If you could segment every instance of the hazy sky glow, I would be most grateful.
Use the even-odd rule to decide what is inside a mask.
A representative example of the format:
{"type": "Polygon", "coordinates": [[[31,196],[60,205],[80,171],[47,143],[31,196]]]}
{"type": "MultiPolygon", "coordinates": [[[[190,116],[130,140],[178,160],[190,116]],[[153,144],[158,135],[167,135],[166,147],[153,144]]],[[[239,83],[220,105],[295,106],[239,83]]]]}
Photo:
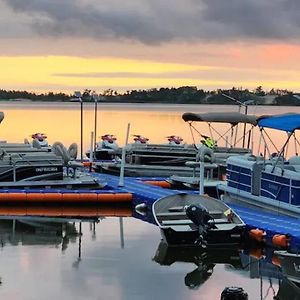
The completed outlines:
{"type": "Polygon", "coordinates": [[[71,92],[79,89],[90,88],[99,91],[110,88],[120,91],[153,87],[191,85],[206,89],[225,88],[240,86],[251,89],[261,84],[265,89],[276,88],[287,88],[300,92],[300,2],[296,0],[185,0],[100,0],[0,0],[0,42],[0,64],[1,68],[0,87],[4,89],[24,89],[34,91],[58,91],[71,92]]]}

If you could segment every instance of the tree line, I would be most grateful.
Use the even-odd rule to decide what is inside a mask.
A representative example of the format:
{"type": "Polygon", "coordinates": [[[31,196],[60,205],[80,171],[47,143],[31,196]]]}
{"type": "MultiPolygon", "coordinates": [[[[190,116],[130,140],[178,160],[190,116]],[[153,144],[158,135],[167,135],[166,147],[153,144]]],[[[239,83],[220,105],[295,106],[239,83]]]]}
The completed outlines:
{"type": "MultiPolygon", "coordinates": [[[[245,89],[241,87],[233,87],[230,89],[219,89],[211,91],[206,91],[193,86],[183,86],[176,88],[156,88],[141,90],[131,90],[121,94],[114,90],[110,89],[106,90],[101,93],[97,94],[93,91],[89,89],[85,89],[82,93],[82,99],[86,102],[91,102],[95,101],[95,95],[97,95],[97,100],[103,102],[121,102],[125,103],[129,102],[144,103],[160,103],[212,104],[233,104],[232,101],[237,101],[243,103],[250,100],[252,104],[266,104],[266,98],[271,98],[271,103],[269,99],[268,104],[279,105],[300,105],[300,99],[292,91],[285,89],[272,89],[268,91],[264,90],[262,86],[259,86],[253,90],[245,89]]],[[[73,95],[60,92],[56,93],[51,92],[38,94],[34,92],[21,91],[0,89],[0,100],[9,100],[16,99],[20,100],[27,99],[33,101],[61,101],[65,102],[72,101],[76,101],[73,95]]]]}

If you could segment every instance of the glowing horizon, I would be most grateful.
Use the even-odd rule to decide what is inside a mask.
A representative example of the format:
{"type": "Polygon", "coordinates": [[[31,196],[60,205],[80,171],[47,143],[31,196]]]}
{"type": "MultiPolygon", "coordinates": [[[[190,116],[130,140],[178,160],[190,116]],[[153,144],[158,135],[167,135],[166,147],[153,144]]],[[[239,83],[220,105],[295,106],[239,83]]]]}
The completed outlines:
{"type": "Polygon", "coordinates": [[[284,89],[300,90],[300,82],[295,79],[299,78],[300,72],[283,70],[279,71],[273,70],[262,70],[256,72],[257,76],[267,77],[271,74],[270,79],[258,80],[257,81],[245,78],[245,74],[253,72],[250,68],[241,71],[239,68],[228,68],[221,66],[196,65],[178,63],[158,62],[146,60],[106,57],[98,58],[86,58],[75,56],[50,56],[0,56],[0,68],[6,72],[1,72],[0,77],[0,85],[2,89],[13,90],[25,90],[38,93],[51,92],[56,92],[73,93],[74,90],[81,89],[90,88],[99,92],[109,88],[122,92],[133,89],[144,89],[166,87],[195,86],[205,89],[212,90],[220,88],[243,87],[251,90],[260,85],[265,89],[277,88],[284,89]],[[239,79],[230,79],[226,73],[237,74],[243,73],[239,79]],[[277,80],[276,77],[284,75],[285,80],[277,80]],[[287,80],[288,76],[292,79],[287,80]]]}

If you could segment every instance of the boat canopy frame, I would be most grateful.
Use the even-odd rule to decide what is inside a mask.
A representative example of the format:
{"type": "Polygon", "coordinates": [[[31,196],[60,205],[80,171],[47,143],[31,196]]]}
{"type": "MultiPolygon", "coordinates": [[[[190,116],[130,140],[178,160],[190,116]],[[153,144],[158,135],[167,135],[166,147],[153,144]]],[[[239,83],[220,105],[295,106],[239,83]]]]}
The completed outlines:
{"type": "Polygon", "coordinates": [[[245,148],[246,140],[246,136],[248,136],[247,144],[247,148],[250,148],[251,137],[253,145],[253,135],[251,134],[253,129],[257,124],[257,117],[253,115],[246,115],[242,113],[238,112],[226,112],[204,113],[199,114],[188,112],[182,115],[182,119],[189,124],[190,129],[194,144],[196,146],[195,138],[193,132],[197,132],[201,137],[205,137],[205,135],[202,135],[198,129],[192,124],[195,122],[202,122],[207,123],[209,130],[211,138],[214,138],[213,133],[217,134],[216,143],[221,140],[225,142],[226,147],[232,148],[242,141],[242,148],[245,148]],[[220,133],[217,129],[212,126],[213,123],[225,123],[230,124],[229,129],[224,133],[220,133]],[[243,134],[238,138],[239,127],[240,123],[244,125],[243,134]],[[227,134],[230,133],[230,141],[228,141],[227,134]],[[249,123],[250,127],[246,128],[249,123]]]}
{"type": "Polygon", "coordinates": [[[281,158],[287,157],[289,143],[292,137],[294,140],[295,155],[298,156],[298,147],[300,147],[300,143],[298,138],[296,136],[296,130],[300,129],[300,114],[292,113],[286,113],[288,114],[283,114],[271,116],[261,116],[258,120],[258,125],[260,129],[261,135],[259,144],[258,153],[260,153],[261,140],[265,141],[264,142],[264,154],[263,156],[265,160],[267,153],[271,157],[277,156],[277,158],[274,164],[273,171],[278,164],[281,158]],[[271,129],[275,129],[283,131],[287,133],[287,138],[280,150],[275,144],[266,130],[266,128],[271,129]],[[270,142],[278,153],[271,153],[266,138],[270,142]]]}

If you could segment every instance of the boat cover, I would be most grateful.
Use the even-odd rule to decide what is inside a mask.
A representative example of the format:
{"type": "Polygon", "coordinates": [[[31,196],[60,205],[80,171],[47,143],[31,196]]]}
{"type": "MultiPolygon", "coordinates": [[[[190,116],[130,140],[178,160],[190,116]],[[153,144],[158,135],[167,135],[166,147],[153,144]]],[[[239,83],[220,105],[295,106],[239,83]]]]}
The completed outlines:
{"type": "Polygon", "coordinates": [[[248,123],[253,125],[257,125],[257,116],[253,115],[247,115],[242,113],[236,112],[223,112],[205,113],[201,113],[197,114],[195,113],[187,112],[182,115],[182,119],[187,122],[190,121],[208,122],[223,123],[228,123],[233,125],[237,125],[239,123],[248,123]]]}
{"type": "Polygon", "coordinates": [[[294,113],[287,113],[289,114],[284,114],[269,116],[265,116],[261,117],[258,119],[258,123],[259,127],[270,128],[271,128],[284,131],[291,132],[295,131],[296,129],[300,129],[300,114],[294,113]]]}

